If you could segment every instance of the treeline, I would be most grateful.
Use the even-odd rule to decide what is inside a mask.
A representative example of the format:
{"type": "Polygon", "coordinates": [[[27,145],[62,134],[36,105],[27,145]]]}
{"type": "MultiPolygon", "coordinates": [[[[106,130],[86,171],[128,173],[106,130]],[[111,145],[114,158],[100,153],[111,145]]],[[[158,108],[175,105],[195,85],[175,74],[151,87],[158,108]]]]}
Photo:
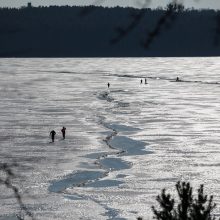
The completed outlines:
{"type": "Polygon", "coordinates": [[[169,14],[166,9],[145,9],[123,8],[119,7],[111,8],[107,8],[91,6],[86,7],[54,6],[49,7],[33,7],[16,9],[0,8],[0,56],[3,57],[133,57],[156,56],[220,56],[220,49],[218,45],[219,33],[218,25],[219,19],[219,12],[212,10],[185,10],[182,8],[172,8],[169,14]]]}

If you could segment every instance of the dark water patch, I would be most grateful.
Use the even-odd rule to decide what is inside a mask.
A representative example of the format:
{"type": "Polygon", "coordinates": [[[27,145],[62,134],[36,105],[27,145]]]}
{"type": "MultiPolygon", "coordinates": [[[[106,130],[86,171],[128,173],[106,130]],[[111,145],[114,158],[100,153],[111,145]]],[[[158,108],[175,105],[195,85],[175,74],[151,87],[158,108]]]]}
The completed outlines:
{"type": "Polygon", "coordinates": [[[117,187],[124,183],[124,182],[116,180],[100,180],[98,181],[92,182],[87,184],[86,187],[92,187],[96,188],[103,187],[117,187]]]}
{"type": "Polygon", "coordinates": [[[83,198],[82,197],[77,195],[78,194],[73,194],[75,195],[65,195],[64,198],[70,200],[83,200],[83,198]]]}
{"type": "Polygon", "coordinates": [[[105,169],[113,171],[113,170],[117,170],[128,169],[132,167],[132,163],[127,162],[119,158],[108,158],[110,157],[102,159],[101,159],[99,163],[100,163],[101,166],[105,169]]]}
{"type": "Polygon", "coordinates": [[[114,100],[114,98],[110,96],[110,92],[106,91],[100,93],[97,95],[97,99],[98,98],[101,100],[105,100],[109,102],[115,101],[114,100]]]}
{"type": "Polygon", "coordinates": [[[142,155],[150,153],[151,152],[147,152],[145,148],[146,145],[147,144],[141,141],[137,141],[124,136],[117,136],[113,138],[115,139],[110,140],[109,143],[112,147],[121,151],[122,151],[126,152],[123,154],[128,155],[142,155]]]}
{"type": "Polygon", "coordinates": [[[49,191],[52,192],[58,193],[68,188],[76,186],[83,186],[87,183],[91,181],[93,181],[103,177],[106,175],[106,172],[96,171],[82,171],[68,175],[65,177],[62,178],[64,179],[56,180],[52,181],[50,186],[48,188],[49,191]]]}
{"type": "Polygon", "coordinates": [[[124,178],[128,176],[128,175],[123,174],[119,174],[115,177],[118,178],[124,178]]]}

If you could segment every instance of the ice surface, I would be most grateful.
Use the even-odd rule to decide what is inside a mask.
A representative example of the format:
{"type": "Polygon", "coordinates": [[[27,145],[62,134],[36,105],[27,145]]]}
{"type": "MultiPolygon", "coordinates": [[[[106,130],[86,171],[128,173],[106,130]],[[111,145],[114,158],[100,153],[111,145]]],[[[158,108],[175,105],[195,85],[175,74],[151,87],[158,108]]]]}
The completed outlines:
{"type": "MultiPolygon", "coordinates": [[[[59,219],[92,219],[96,220],[119,219],[136,219],[139,215],[147,219],[152,219],[151,205],[156,205],[156,197],[165,186],[172,193],[178,180],[190,181],[195,189],[201,184],[205,184],[205,192],[214,195],[214,200],[218,205],[215,213],[220,215],[220,175],[219,168],[220,150],[219,146],[220,134],[220,95],[219,76],[220,58],[139,58],[117,59],[103,58],[101,59],[0,59],[0,139],[1,143],[0,154],[1,162],[13,164],[12,169],[16,176],[11,179],[13,185],[18,188],[24,204],[36,219],[54,220],[59,219]],[[49,133],[53,128],[57,133],[54,143],[50,143],[49,133]],[[63,125],[67,128],[66,139],[62,141],[61,129],[63,125]],[[140,79],[147,78],[148,84],[140,84],[140,79]],[[177,75],[182,82],[175,82],[177,75]],[[110,89],[106,88],[109,81],[110,89]]],[[[0,184],[0,219],[16,219],[16,214],[20,214],[20,208],[12,191],[0,184]]],[[[5,172],[0,172],[1,178],[5,178],[5,172]]]]}

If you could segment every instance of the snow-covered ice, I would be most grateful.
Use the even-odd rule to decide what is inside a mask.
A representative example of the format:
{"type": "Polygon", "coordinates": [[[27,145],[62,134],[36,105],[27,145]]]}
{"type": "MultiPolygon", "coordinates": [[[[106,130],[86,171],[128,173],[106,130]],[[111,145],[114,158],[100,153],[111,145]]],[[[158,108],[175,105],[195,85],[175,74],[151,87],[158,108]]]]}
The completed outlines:
{"type": "MultiPolygon", "coordinates": [[[[96,220],[117,219],[136,219],[139,215],[147,219],[152,219],[151,205],[157,205],[156,198],[163,187],[174,193],[175,183],[179,180],[190,181],[195,189],[201,184],[205,184],[205,193],[214,195],[214,201],[218,204],[215,214],[220,215],[220,105],[220,82],[219,78],[220,58],[98,58],[96,59],[0,59],[0,141],[1,145],[0,152],[1,163],[8,163],[15,174],[11,180],[13,185],[18,188],[24,204],[36,219],[54,220],[59,219],[92,219],[96,220]],[[56,133],[55,143],[50,143],[49,132],[54,129],[56,133]],[[66,129],[66,139],[62,140],[61,129],[64,125],[66,129]],[[149,84],[140,84],[140,80],[146,78],[149,84]],[[174,81],[178,75],[180,82],[174,81]],[[109,81],[111,88],[106,87],[109,81]]],[[[20,214],[20,208],[11,190],[0,184],[0,219],[16,219],[16,214],[20,214]]],[[[5,179],[5,173],[0,171],[0,177],[5,179]]]]}

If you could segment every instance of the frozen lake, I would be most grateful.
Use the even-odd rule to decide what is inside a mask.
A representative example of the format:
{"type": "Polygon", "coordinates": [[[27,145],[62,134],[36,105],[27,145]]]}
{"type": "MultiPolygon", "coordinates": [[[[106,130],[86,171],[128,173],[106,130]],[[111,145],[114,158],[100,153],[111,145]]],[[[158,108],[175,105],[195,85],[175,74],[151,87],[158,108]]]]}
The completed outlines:
{"type": "MultiPolygon", "coordinates": [[[[195,190],[200,184],[205,184],[205,193],[214,195],[214,200],[218,205],[215,212],[219,217],[220,213],[220,83],[219,75],[220,65],[220,58],[148,58],[108,59],[0,59],[0,138],[1,146],[0,151],[1,163],[15,164],[12,169],[16,175],[11,181],[19,190],[23,202],[30,212],[34,214],[35,219],[53,220],[60,219],[90,219],[99,220],[116,219],[120,220],[127,219],[131,220],[143,215],[144,219],[152,219],[151,206],[157,204],[155,197],[160,193],[162,188],[166,188],[173,194],[177,180],[190,181],[195,190]],[[50,143],[49,132],[54,129],[56,133],[55,143],[50,143]],[[61,129],[64,125],[67,129],[66,140],[62,140],[61,129]],[[140,80],[146,78],[149,84],[140,84],[140,80]],[[175,82],[177,76],[183,81],[175,82]],[[109,81],[111,88],[106,87],[109,81]]],[[[7,189],[4,185],[0,185],[0,219],[16,219],[15,215],[19,213],[19,207],[11,189],[7,189]]],[[[0,172],[2,179],[6,174],[0,172]]]]}

